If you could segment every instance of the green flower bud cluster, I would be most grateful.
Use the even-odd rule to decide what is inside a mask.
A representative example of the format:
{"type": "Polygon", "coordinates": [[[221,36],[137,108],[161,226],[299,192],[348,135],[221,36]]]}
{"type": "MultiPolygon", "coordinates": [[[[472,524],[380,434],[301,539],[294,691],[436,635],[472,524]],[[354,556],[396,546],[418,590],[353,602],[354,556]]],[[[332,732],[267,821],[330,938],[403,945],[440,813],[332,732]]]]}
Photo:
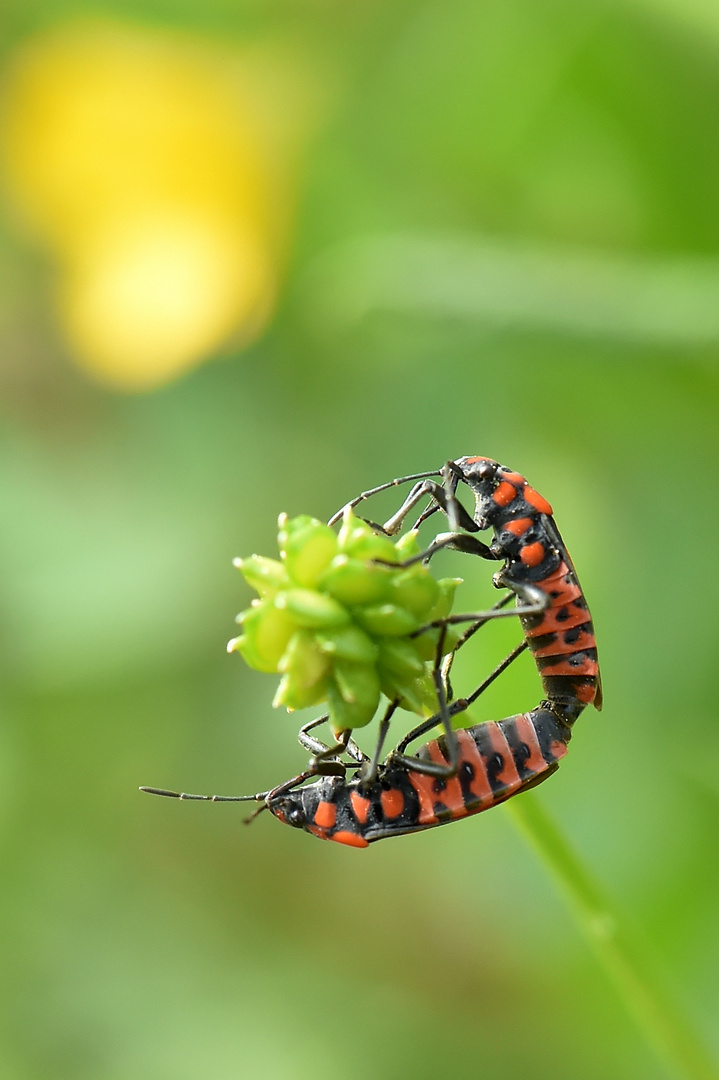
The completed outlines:
{"type": "MultiPolygon", "coordinates": [[[[228,643],[228,651],[238,651],[252,668],[282,675],[273,704],[292,710],[326,702],[334,733],[367,725],[376,713],[381,693],[421,716],[438,708],[431,672],[442,630],[433,627],[412,638],[420,628],[449,615],[459,578],[435,579],[425,564],[400,565],[420,551],[414,531],[395,541],[376,533],[348,509],[339,532],[308,516],[278,518],[280,561],[255,555],[233,561],[259,597],[237,617],[243,633],[228,643]]],[[[453,627],[446,627],[442,650],[446,654],[454,648],[458,634],[453,627]]]]}

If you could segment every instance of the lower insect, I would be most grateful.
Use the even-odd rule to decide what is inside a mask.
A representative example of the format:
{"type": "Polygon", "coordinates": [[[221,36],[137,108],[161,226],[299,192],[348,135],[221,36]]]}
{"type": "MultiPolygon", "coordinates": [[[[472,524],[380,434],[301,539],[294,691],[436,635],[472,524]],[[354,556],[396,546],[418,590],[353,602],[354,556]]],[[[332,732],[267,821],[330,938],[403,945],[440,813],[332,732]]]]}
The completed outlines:
{"type": "MultiPolygon", "coordinates": [[[[544,781],[555,771],[566,752],[572,729],[548,710],[540,707],[531,712],[458,730],[459,766],[454,778],[435,777],[389,760],[368,784],[360,767],[350,780],[342,776],[326,776],[286,791],[287,785],[252,796],[197,796],[144,788],[152,793],[190,799],[221,801],[257,801],[280,821],[318,837],[356,847],[365,847],[376,840],[420,831],[482,812],[544,781]]],[[[427,742],[418,753],[417,758],[447,765],[448,755],[445,738],[427,742]]]]}
{"type": "MultiPolygon", "coordinates": [[[[267,808],[281,821],[325,839],[359,847],[384,838],[424,830],[484,811],[550,777],[566,753],[571,730],[548,711],[541,708],[496,722],[487,722],[457,731],[460,753],[458,773],[449,779],[437,778],[390,761],[370,785],[363,785],[361,774],[350,780],[329,776],[270,800],[267,808]]],[[[445,738],[429,742],[419,751],[418,758],[447,764],[448,756],[445,738]]]]}

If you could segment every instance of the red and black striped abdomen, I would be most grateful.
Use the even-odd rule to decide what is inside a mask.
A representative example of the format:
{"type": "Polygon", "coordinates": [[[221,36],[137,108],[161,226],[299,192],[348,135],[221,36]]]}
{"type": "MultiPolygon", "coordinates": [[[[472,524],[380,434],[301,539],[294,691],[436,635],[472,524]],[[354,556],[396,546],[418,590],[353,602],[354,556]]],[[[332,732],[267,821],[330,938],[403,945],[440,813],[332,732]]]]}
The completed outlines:
{"type": "MultiPolygon", "coordinates": [[[[450,779],[438,779],[402,766],[390,764],[381,770],[376,782],[364,789],[358,779],[347,782],[343,778],[327,777],[280,798],[269,808],[282,821],[300,827],[318,837],[360,848],[385,837],[423,830],[481,812],[538,783],[553,773],[567,750],[571,729],[547,709],[539,708],[530,712],[456,731],[460,752],[459,773],[450,779]]],[[[446,742],[443,738],[427,743],[417,756],[447,764],[446,742]]]]}
{"type": "MultiPolygon", "coordinates": [[[[407,778],[417,793],[420,805],[417,822],[419,826],[428,827],[480,812],[545,779],[556,769],[559,761],[567,752],[570,729],[549,710],[540,708],[528,713],[515,715],[498,722],[489,722],[456,731],[460,752],[460,762],[457,776],[445,781],[409,770],[407,778]]],[[[448,763],[446,741],[441,737],[423,747],[417,756],[442,764],[448,763]]]]}
{"type": "Polygon", "coordinates": [[[562,559],[558,567],[544,578],[531,584],[541,589],[551,599],[546,611],[521,619],[526,639],[535,659],[547,698],[571,723],[587,704],[594,703],[597,708],[601,708],[601,691],[596,643],[591,616],[580,585],[572,568],[562,559]]]}

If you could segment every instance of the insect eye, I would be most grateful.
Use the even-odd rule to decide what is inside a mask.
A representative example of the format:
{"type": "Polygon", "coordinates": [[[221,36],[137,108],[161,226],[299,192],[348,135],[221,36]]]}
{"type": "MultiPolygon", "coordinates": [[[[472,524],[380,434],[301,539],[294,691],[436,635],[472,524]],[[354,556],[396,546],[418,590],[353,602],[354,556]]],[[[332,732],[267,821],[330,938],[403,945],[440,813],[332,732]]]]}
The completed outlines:
{"type": "Polygon", "coordinates": [[[491,479],[494,475],[494,465],[489,462],[483,462],[478,465],[477,473],[480,479],[491,479]]]}
{"type": "Polygon", "coordinates": [[[306,820],[304,812],[300,807],[294,807],[287,815],[287,822],[296,827],[302,827],[305,823],[306,820]]]}

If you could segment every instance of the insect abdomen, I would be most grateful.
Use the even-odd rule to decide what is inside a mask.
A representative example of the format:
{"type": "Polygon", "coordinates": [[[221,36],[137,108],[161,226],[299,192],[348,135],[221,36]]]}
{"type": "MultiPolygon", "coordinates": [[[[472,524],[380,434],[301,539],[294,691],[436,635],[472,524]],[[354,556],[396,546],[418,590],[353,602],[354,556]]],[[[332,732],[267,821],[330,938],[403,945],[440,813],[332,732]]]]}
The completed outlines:
{"type": "Polygon", "coordinates": [[[540,614],[521,619],[527,642],[535,660],[547,697],[569,722],[573,721],[584,706],[593,702],[597,707],[601,706],[596,642],[591,618],[581,587],[566,562],[562,560],[557,570],[535,584],[550,597],[550,606],[540,614]]]}
{"type": "MultiPolygon", "coordinates": [[[[480,812],[547,778],[567,752],[570,730],[551,711],[540,708],[528,713],[515,715],[498,722],[488,722],[456,732],[460,750],[460,762],[457,776],[444,781],[408,769],[408,778],[419,799],[418,827],[428,827],[480,812]]],[[[446,744],[443,738],[426,744],[417,755],[439,763],[447,763],[446,744]]]]}

